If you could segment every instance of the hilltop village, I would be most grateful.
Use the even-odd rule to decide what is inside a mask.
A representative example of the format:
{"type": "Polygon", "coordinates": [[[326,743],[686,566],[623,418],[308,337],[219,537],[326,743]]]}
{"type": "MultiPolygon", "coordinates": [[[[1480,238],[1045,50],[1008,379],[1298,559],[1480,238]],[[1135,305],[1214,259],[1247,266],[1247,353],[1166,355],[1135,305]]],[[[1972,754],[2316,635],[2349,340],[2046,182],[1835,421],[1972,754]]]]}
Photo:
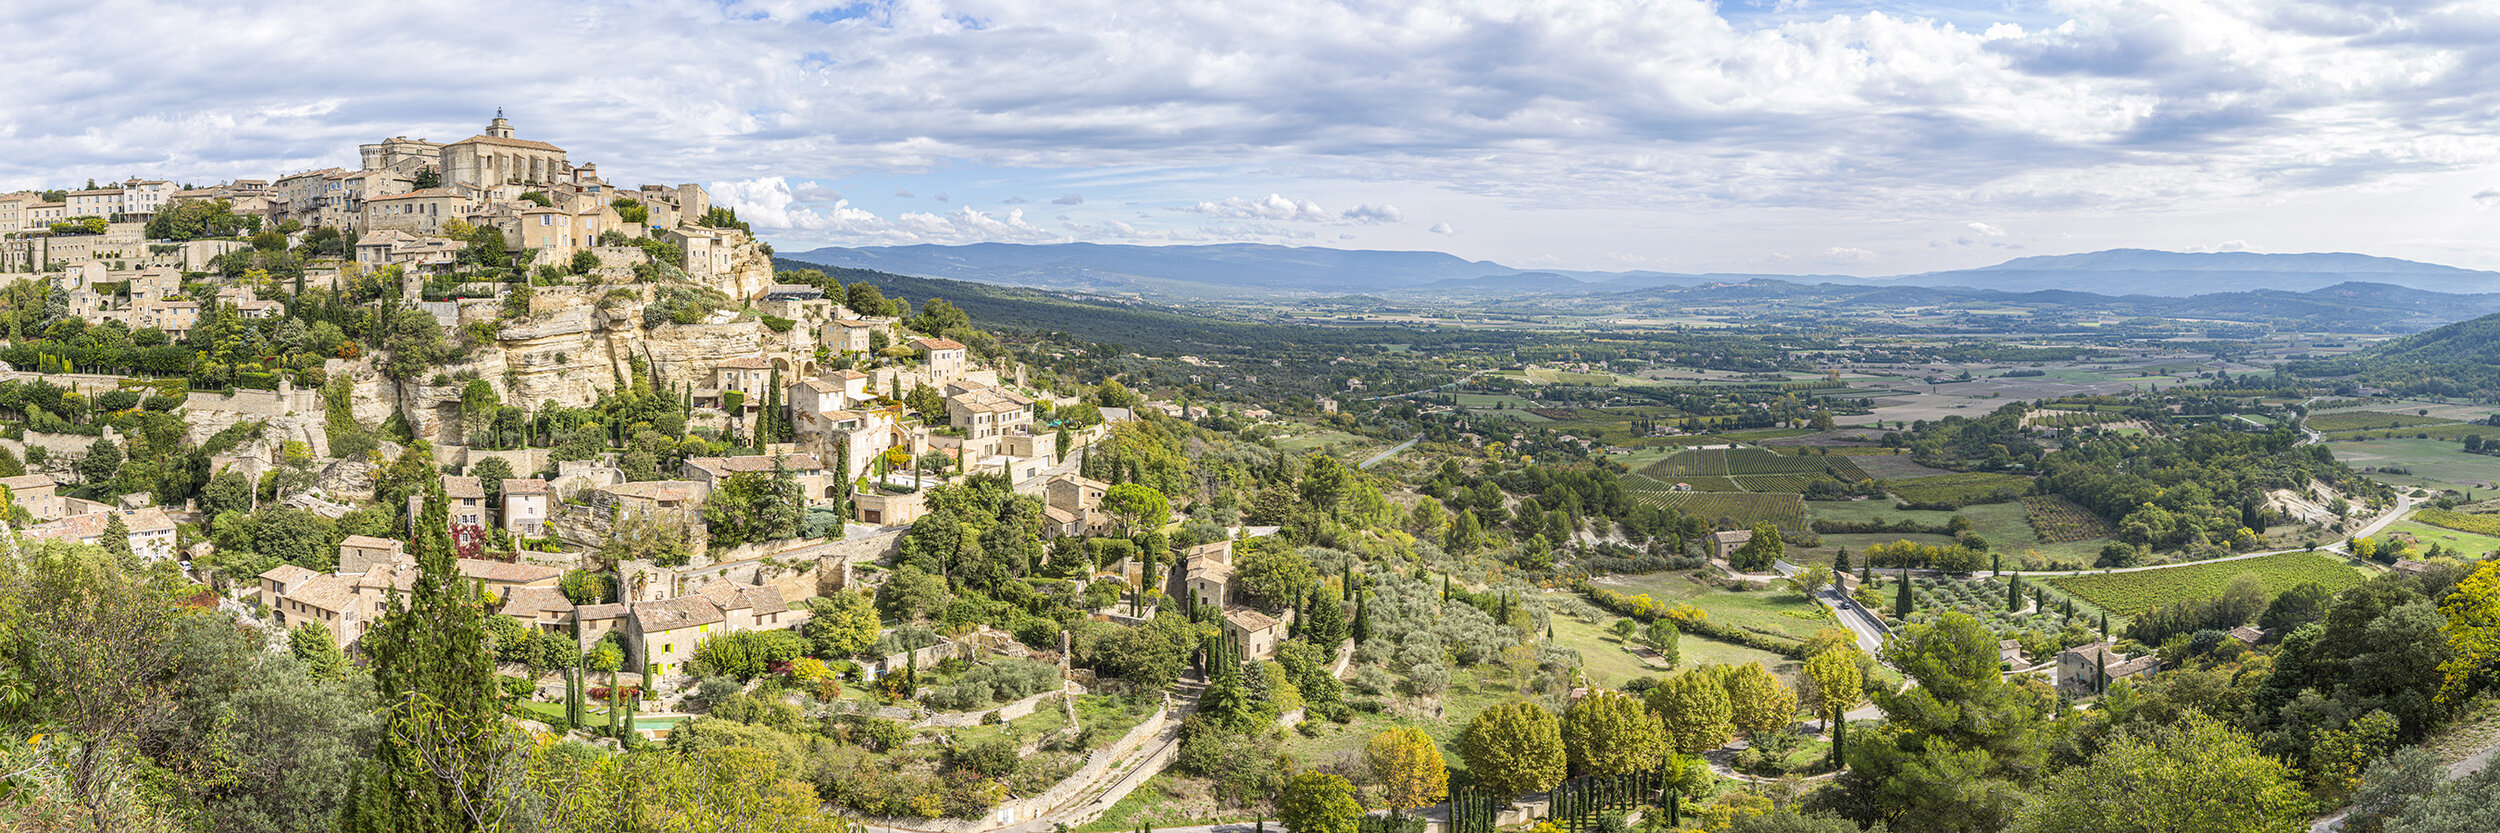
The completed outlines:
{"type": "MultiPolygon", "coordinates": [[[[2500,745],[2500,560],[2489,393],[2463,393],[2489,363],[2371,365],[2375,349],[2313,356],[2315,339],[2189,341],[2144,322],[2041,346],[1812,327],[1421,326],[1237,316],[783,261],[699,184],[619,186],[497,115],[479,135],[446,144],[397,136],[361,146],[358,165],[207,185],[140,179],[0,196],[0,722],[0,826],[67,819],[97,830],[748,830],[1085,833],[1275,819],[1294,833],[1955,830],[2293,830],[2348,806],[2364,826],[2472,803],[2500,783],[2440,775],[2500,745]],[[2134,778],[2188,824],[2107,806],[2106,785],[2134,778]]],[[[2475,329],[2395,343],[2445,356],[2475,329]]]]}

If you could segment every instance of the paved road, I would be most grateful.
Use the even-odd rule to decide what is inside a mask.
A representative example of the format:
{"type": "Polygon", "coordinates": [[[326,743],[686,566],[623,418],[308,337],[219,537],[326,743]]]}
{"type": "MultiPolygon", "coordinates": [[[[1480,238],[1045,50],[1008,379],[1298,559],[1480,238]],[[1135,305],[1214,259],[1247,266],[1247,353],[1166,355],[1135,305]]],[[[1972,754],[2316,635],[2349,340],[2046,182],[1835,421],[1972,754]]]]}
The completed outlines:
{"type": "MultiPolygon", "coordinates": [[[[1816,594],[1816,600],[1833,611],[1837,619],[1856,636],[1857,648],[1871,655],[1876,654],[1889,634],[1888,629],[1869,611],[1834,587],[1824,589],[1816,594]]],[[[1780,578],[1792,577],[1804,570],[1800,566],[1779,559],[1773,564],[1780,578]]],[[[1755,579],[1770,578],[1766,576],[1755,575],[1750,577],[1755,579]]]]}
{"type": "MultiPolygon", "coordinates": [[[[2452,781],[2480,771],[2488,765],[2500,749],[2500,738],[2496,738],[2492,744],[2448,766],[2443,780],[2452,781]]],[[[2317,820],[2310,826],[2311,833],[2333,833],[2349,812],[2348,808],[2317,820]]]]}
{"type": "MultiPolygon", "coordinates": [[[[2027,577],[2137,572],[2193,566],[2308,551],[2301,549],[2250,552],[2221,558],[2150,566],[2072,571],[2028,571],[2021,574],[2027,577]]],[[[2347,542],[2351,538],[2372,536],[2401,519],[2422,501],[2409,495],[2400,494],[2397,504],[2345,538],[2320,547],[2317,551],[2347,553],[2347,542]]],[[[1974,577],[1984,575],[1979,572],[1973,572],[1974,577]]]]}
{"type": "Polygon", "coordinates": [[[1387,460],[1415,445],[1420,441],[1420,437],[1409,439],[1398,445],[1374,455],[1358,464],[1358,469],[1367,469],[1387,460]]]}

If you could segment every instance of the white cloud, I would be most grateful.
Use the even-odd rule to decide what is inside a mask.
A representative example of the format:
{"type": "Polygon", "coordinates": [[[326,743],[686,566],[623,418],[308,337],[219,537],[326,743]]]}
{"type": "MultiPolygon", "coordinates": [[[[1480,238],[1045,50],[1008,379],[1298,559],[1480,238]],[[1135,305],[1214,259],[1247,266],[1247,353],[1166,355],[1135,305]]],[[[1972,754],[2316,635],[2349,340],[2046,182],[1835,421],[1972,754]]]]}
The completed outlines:
{"type": "MultiPolygon", "coordinates": [[[[2484,123],[2500,106],[2500,8],[2488,3],[2339,4],[2296,0],[2065,0],[2043,5],[1967,1],[1901,12],[1781,0],[1744,9],[1708,0],[1586,0],[1561,6],[1440,0],[1388,4],[1274,0],[1254,14],[1211,15],[1188,4],[1103,0],[1027,5],[986,0],[779,0],[499,3],[477,0],[303,6],[241,26],[218,4],[102,0],[0,12],[27,83],[0,87],[0,190],[133,175],[207,181],[357,164],[355,145],[398,134],[447,141],[473,134],[502,102],[524,137],[556,142],[618,183],[785,180],[787,228],[837,235],[840,174],[866,172],[883,181],[980,168],[985,188],[1092,192],[1101,204],[1176,205],[1209,193],[1357,194],[1414,203],[1480,200],[1469,243],[1529,256],[1584,233],[1591,253],[1632,246],[1668,258],[1693,245],[1646,232],[1667,220],[1722,217],[1730,230],[1776,226],[1808,252],[1900,218],[1911,231],[1964,224],[1974,240],[2091,223],[2077,244],[2126,245],[2125,229],[2175,236],[2177,246],[2308,225],[2335,229],[2350,196],[2500,172],[2500,139],[2484,123]],[[592,62],[541,46],[551,38],[672,56],[664,62],[592,62]],[[409,54],[428,56],[425,84],[408,84],[409,54]],[[100,31],[149,50],[93,49],[100,31]],[[1621,222],[1593,227],[1574,212],[1615,211],[1621,222]],[[496,19],[484,30],[445,22],[496,19]],[[2120,228],[2109,216],[2153,218],[2120,228]]],[[[1226,201],[1206,216],[1234,225],[1363,221],[1362,207],[1332,214],[1226,201]]],[[[1753,259],[1783,242],[1747,233],[1700,234],[1709,256],[1753,259]]],[[[2388,229],[2418,227],[2457,206],[2452,191],[2381,213],[2388,229]]],[[[977,187],[937,175],[894,192],[977,187]]]]}
{"type": "Polygon", "coordinates": [[[2488,189],[2472,195],[2472,200],[2481,208],[2500,207],[2500,189],[2488,189]]]}
{"type": "Polygon", "coordinates": [[[1396,223],[1403,220],[1403,213],[1393,205],[1383,204],[1378,205],[1368,204],[1361,204],[1340,214],[1342,219],[1354,222],[1367,224],[1386,223],[1396,223]]]}
{"type": "Polygon", "coordinates": [[[1262,199],[1228,198],[1221,202],[1202,202],[1179,210],[1227,219],[1247,219],[1276,221],[1323,222],[1332,219],[1332,215],[1316,203],[1308,200],[1293,200],[1277,194],[1271,194],[1262,199]]]}
{"type": "Polygon", "coordinates": [[[1877,259],[1876,253],[1865,249],[1848,247],[1832,247],[1821,253],[1817,259],[1822,263],[1838,265],[1867,263],[1877,259]]]}
{"type": "Polygon", "coordinates": [[[1983,222],[1973,221],[1966,224],[1966,228],[1979,234],[1990,237],[2001,237],[2006,235],[2006,231],[2001,227],[1983,222]]]}
{"type": "Polygon", "coordinates": [[[1427,229],[1431,233],[1444,236],[1455,236],[1458,232],[1449,222],[1439,222],[1427,229]]]}

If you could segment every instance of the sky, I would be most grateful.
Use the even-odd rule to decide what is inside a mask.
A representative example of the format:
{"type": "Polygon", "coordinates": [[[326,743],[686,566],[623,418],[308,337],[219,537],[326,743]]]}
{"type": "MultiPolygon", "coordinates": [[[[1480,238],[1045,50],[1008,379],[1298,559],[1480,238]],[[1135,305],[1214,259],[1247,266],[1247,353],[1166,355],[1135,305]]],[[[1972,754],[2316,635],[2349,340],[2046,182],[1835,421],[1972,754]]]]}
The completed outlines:
{"type": "Polygon", "coordinates": [[[2195,251],[2349,251],[2500,270],[2500,3],[2073,0],[1974,2],[1371,0],[1020,0],[247,3],[93,1],[0,8],[0,40],[14,47],[0,95],[0,189],[73,186],[134,176],[203,183],[357,164],[356,144],[401,135],[449,142],[477,133],[500,107],[523,137],[556,143],[618,184],[701,182],[785,254],[817,247],[991,242],[1254,243],[1445,252],[1527,268],[1885,275],[1986,265],[2015,257],[2129,247],[2195,251]]]}

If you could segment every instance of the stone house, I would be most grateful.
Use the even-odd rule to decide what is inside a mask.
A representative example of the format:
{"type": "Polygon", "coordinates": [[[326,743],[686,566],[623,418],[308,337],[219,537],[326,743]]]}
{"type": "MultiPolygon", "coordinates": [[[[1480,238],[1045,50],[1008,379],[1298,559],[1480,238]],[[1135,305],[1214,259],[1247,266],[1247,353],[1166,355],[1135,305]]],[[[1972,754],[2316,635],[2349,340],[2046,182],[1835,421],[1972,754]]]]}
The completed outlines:
{"type": "Polygon", "coordinates": [[[681,523],[692,522],[712,489],[707,482],[686,480],[629,482],[596,488],[590,492],[591,506],[612,518],[629,513],[681,523]]]}
{"type": "Polygon", "coordinates": [[[730,632],[783,629],[795,626],[806,619],[806,612],[790,608],[777,588],[767,585],[745,585],[724,581],[716,581],[704,585],[696,592],[711,601],[722,611],[724,624],[730,632]]]}
{"type": "Polygon", "coordinates": [[[353,585],[341,577],[321,574],[290,563],[273,568],[259,575],[259,601],[270,613],[273,623],[281,629],[291,629],[310,622],[318,622],[328,629],[336,643],[343,649],[365,630],[353,585]]]}
{"type": "Polygon", "coordinates": [[[1223,617],[1225,636],[1245,660],[1265,660],[1273,657],[1278,646],[1286,637],[1287,621],[1247,607],[1234,607],[1226,610],[1223,617]]]}
{"type": "Polygon", "coordinates": [[[1110,519],[1098,509],[1108,484],[1072,473],[1053,477],[1044,487],[1046,525],[1053,535],[1087,534],[1109,525],[1110,519]]]}
{"type": "Polygon", "coordinates": [[[873,348],[871,333],[888,326],[882,323],[860,319],[841,319],[826,323],[820,329],[819,335],[820,341],[828,351],[835,354],[848,353],[868,353],[873,348]]]}
{"type": "Polygon", "coordinates": [[[515,478],[501,480],[502,497],[501,516],[502,529],[513,536],[544,537],[549,511],[549,487],[545,480],[530,478],[515,478]]]}
{"type": "MultiPolygon", "coordinates": [[[[407,234],[409,240],[436,240],[446,221],[466,218],[477,204],[470,196],[449,188],[428,188],[366,199],[363,204],[363,225],[369,233],[391,231],[407,234]]],[[[360,238],[358,260],[362,263],[366,260],[360,238]]],[[[409,245],[392,240],[394,246],[409,245]]]]}
{"type": "Polygon", "coordinates": [[[461,575],[475,582],[484,593],[500,597],[508,596],[513,590],[530,587],[555,589],[563,571],[558,568],[534,564],[517,563],[480,559],[456,559],[455,563],[461,575]]]}
{"type": "Polygon", "coordinates": [[[10,499],[16,506],[25,509],[37,522],[59,518],[63,511],[63,505],[57,490],[57,484],[49,474],[32,473],[0,479],[0,488],[5,488],[10,499]]]}
{"type": "Polygon", "coordinates": [[[714,634],[727,632],[725,616],[717,604],[705,596],[691,595],[666,600],[632,605],[630,611],[631,623],[626,632],[631,659],[648,668],[653,681],[673,674],[683,674],[685,666],[702,640],[714,634]]]}
{"type": "Polygon", "coordinates": [[[629,606],[619,603],[578,606],[573,612],[579,635],[579,647],[585,651],[600,641],[608,634],[627,628],[631,621],[629,606]]]}
{"type": "Polygon", "coordinates": [[[100,511],[82,513],[27,527],[21,534],[26,540],[53,540],[87,544],[100,544],[117,512],[128,530],[125,540],[135,555],[146,561],[158,561],[173,558],[176,540],[175,525],[162,509],[150,507],[137,510],[121,510],[106,508],[100,511]]]}
{"type": "Polygon", "coordinates": [[[2075,693],[2095,693],[2105,688],[2101,669],[2106,666],[2107,680],[2113,681],[2159,671],[2159,657],[2149,654],[2132,657],[2116,652],[2105,641],[2070,649],[2057,656],[2057,678],[2060,689],[2075,693]]]}
{"type": "Polygon", "coordinates": [[[1750,530],[1730,530],[1713,533],[1708,540],[1711,558],[1718,560],[1727,560],[1735,551],[1751,541],[1753,534],[1750,530]]]}
{"type": "Polygon", "coordinates": [[[887,527],[910,525],[926,514],[926,494],[918,490],[889,490],[871,488],[853,493],[854,520],[859,523],[887,527]]]}
{"type": "Polygon", "coordinates": [[[568,633],[572,624],[576,607],[557,588],[528,586],[515,588],[505,595],[497,609],[497,613],[515,620],[531,630],[546,633],[568,633]]]}
{"type": "Polygon", "coordinates": [[[339,572],[343,574],[362,574],[376,566],[387,565],[401,558],[404,554],[405,544],[401,541],[361,535],[350,535],[341,540],[339,555],[339,572]]]}
{"type": "Polygon", "coordinates": [[[959,342],[942,338],[920,338],[912,341],[912,346],[921,354],[927,377],[935,384],[942,384],[962,378],[965,372],[967,348],[959,342]]]}
{"type": "Polygon", "coordinates": [[[969,460],[999,455],[1005,448],[1004,438],[1011,435],[1030,436],[1032,429],[1032,400],[1007,390],[971,382],[958,381],[949,384],[945,402],[950,426],[962,435],[962,447],[969,460]]]}
{"type": "Polygon", "coordinates": [[[1195,600],[1197,606],[1213,610],[1225,610],[1232,600],[1228,589],[1233,569],[1231,540],[1202,544],[1191,548],[1183,554],[1183,570],[1187,591],[1195,600]]]}
{"type": "MultiPolygon", "coordinates": [[[[775,469],[775,455],[741,455],[730,457],[700,457],[687,459],[680,470],[685,479],[703,484],[707,492],[716,491],[733,475],[741,473],[772,473],[775,469]]],[[[806,497],[809,506],[827,505],[832,492],[828,487],[835,485],[837,475],[827,472],[821,459],[815,454],[793,453],[778,456],[782,470],[791,476],[806,497]]]]}

